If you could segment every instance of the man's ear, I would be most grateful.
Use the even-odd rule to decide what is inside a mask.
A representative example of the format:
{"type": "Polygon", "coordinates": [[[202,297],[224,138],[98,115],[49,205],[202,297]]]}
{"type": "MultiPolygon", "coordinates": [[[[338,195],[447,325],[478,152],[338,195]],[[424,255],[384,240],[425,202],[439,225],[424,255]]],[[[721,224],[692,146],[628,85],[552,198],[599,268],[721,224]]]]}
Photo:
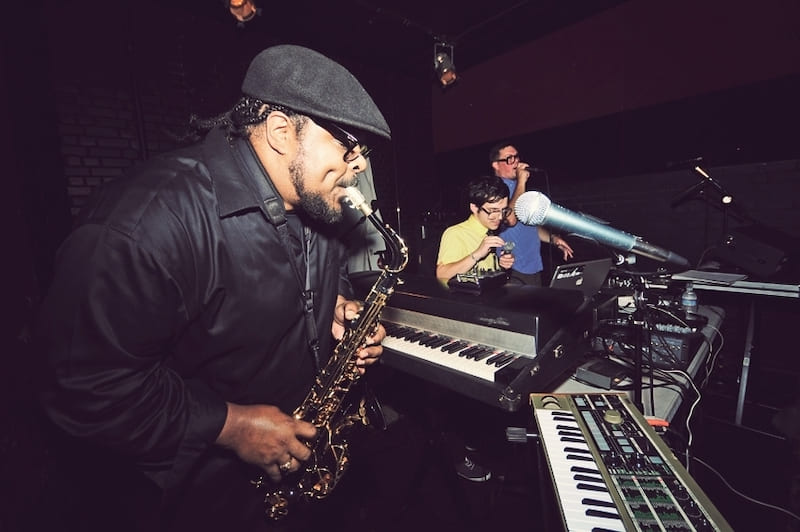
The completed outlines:
{"type": "Polygon", "coordinates": [[[479,208],[476,204],[472,203],[470,203],[469,206],[470,210],[473,214],[477,214],[479,208]]]}
{"type": "Polygon", "coordinates": [[[287,115],[279,111],[272,111],[264,122],[264,138],[271,150],[283,155],[285,155],[290,152],[296,141],[296,132],[294,124],[287,115]]]}

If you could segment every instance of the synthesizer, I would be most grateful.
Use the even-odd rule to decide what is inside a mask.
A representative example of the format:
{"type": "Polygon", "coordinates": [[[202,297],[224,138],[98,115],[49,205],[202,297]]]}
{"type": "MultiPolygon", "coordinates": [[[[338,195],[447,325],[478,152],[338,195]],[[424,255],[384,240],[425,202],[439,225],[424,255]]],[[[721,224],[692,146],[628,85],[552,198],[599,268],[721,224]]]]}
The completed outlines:
{"type": "Polygon", "coordinates": [[[592,322],[591,307],[579,291],[523,286],[505,286],[477,295],[449,291],[437,282],[405,276],[382,313],[381,321],[387,331],[381,362],[389,366],[507,411],[515,411],[524,405],[528,392],[547,389],[546,385],[577,364],[581,353],[576,345],[587,337],[592,322]]]}
{"type": "Polygon", "coordinates": [[[675,530],[704,532],[719,531],[733,531],[731,527],[662,440],[624,394],[606,393],[580,394],[530,394],[530,400],[539,433],[541,446],[553,486],[563,528],[568,531],[617,530],[675,530]]]}

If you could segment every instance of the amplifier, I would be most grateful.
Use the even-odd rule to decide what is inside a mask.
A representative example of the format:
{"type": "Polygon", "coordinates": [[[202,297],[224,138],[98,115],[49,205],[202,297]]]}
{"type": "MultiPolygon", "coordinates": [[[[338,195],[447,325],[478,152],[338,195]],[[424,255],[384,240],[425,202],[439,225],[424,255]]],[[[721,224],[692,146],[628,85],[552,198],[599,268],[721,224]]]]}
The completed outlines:
{"type": "MultiPolygon", "coordinates": [[[[753,226],[747,226],[734,229],[724,236],[722,242],[714,249],[715,257],[740,268],[751,275],[764,278],[769,277],[779,271],[787,260],[786,254],[784,250],[762,240],[765,237],[773,233],[773,231],[753,226]]],[[[773,235],[772,240],[777,240],[773,235]]]]}

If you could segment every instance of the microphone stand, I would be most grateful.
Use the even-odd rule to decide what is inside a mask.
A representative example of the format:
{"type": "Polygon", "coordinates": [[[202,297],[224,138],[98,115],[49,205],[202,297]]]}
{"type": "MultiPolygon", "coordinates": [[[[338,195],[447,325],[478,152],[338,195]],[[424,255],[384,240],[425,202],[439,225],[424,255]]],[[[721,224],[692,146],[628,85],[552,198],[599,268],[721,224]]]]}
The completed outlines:
{"type": "MultiPolygon", "coordinates": [[[[634,300],[635,310],[633,314],[632,326],[634,327],[635,340],[633,386],[633,393],[632,402],[640,412],[644,413],[644,408],[642,399],[643,387],[643,357],[644,349],[645,331],[647,324],[645,318],[637,322],[636,317],[641,312],[640,303],[644,305],[644,292],[641,286],[634,287],[634,300]]],[[[651,378],[651,387],[652,385],[652,376],[651,378]]]]}
{"type": "MultiPolygon", "coordinates": [[[[629,315],[625,327],[631,334],[631,340],[634,345],[633,360],[633,373],[631,377],[632,403],[640,412],[644,414],[643,395],[643,364],[645,340],[649,342],[649,338],[646,334],[647,322],[646,317],[645,288],[643,280],[631,276],[632,284],[627,287],[628,294],[632,294],[635,309],[629,315]]],[[[651,374],[651,386],[652,384],[652,372],[651,374]]]]}
{"type": "MultiPolygon", "coordinates": [[[[722,228],[723,234],[727,233],[729,208],[733,205],[733,196],[726,192],[720,183],[715,180],[702,168],[698,165],[693,167],[693,171],[699,174],[702,178],[701,183],[704,185],[709,184],[720,194],[719,203],[709,200],[708,202],[720,208],[722,212],[722,228]]],[[[700,197],[707,198],[704,194],[704,189],[700,191],[700,197]]]]}
{"type": "Polygon", "coordinates": [[[738,205],[734,200],[734,196],[727,191],[723,186],[698,164],[691,169],[701,176],[701,180],[697,183],[674,198],[671,203],[671,207],[674,208],[688,200],[694,197],[700,198],[712,206],[721,210],[723,215],[722,224],[723,233],[727,233],[729,214],[731,214],[740,221],[747,223],[752,223],[752,220],[746,213],[742,212],[738,205]],[[711,199],[706,192],[707,187],[713,188],[718,194],[717,199],[711,199]]]}

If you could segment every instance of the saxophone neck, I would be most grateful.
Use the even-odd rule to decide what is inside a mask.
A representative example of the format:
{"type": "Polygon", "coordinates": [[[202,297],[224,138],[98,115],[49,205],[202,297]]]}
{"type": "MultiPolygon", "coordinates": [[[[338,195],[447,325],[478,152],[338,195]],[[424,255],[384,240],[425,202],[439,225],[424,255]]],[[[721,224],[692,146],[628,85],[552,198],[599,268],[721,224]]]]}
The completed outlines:
{"type": "Polygon", "coordinates": [[[375,228],[380,232],[387,246],[387,250],[391,256],[386,265],[385,270],[391,273],[398,273],[404,269],[408,262],[408,248],[403,240],[389,225],[382,222],[374,211],[369,205],[361,192],[355,187],[346,187],[347,200],[352,207],[361,211],[375,228]]]}

